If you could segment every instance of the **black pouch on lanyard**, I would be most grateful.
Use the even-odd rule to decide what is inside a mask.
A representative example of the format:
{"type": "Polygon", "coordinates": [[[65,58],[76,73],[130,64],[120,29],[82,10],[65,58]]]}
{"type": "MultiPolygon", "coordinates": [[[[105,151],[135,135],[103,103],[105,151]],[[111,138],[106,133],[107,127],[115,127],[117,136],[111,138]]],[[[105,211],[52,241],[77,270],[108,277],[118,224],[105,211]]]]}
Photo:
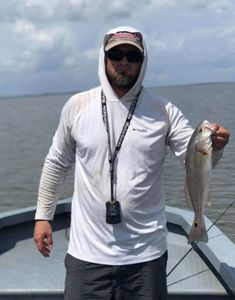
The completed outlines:
{"type": "Polygon", "coordinates": [[[117,224],[121,222],[120,205],[121,204],[117,201],[112,202],[108,201],[107,203],[106,201],[106,223],[111,224],[117,224]]]}

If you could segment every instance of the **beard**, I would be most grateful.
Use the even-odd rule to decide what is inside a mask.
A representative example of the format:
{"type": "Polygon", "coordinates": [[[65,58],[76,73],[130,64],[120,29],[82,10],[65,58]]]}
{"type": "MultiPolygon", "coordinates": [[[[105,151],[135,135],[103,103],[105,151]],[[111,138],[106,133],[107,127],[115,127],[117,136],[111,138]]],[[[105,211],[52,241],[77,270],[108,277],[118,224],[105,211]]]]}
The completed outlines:
{"type": "Polygon", "coordinates": [[[108,79],[111,85],[111,86],[115,87],[124,88],[129,88],[129,89],[133,87],[138,77],[139,76],[126,75],[125,72],[120,72],[120,73],[115,75],[109,74],[107,74],[108,79]]]}

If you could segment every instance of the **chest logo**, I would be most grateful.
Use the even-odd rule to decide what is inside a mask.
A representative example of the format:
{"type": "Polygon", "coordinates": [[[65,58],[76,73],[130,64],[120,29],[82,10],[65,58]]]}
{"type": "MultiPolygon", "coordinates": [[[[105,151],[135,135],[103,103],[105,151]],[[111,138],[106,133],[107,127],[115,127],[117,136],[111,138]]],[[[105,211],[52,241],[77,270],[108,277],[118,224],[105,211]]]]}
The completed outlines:
{"type": "Polygon", "coordinates": [[[146,133],[148,131],[146,129],[134,128],[133,127],[133,131],[142,132],[142,133],[146,133]]]}

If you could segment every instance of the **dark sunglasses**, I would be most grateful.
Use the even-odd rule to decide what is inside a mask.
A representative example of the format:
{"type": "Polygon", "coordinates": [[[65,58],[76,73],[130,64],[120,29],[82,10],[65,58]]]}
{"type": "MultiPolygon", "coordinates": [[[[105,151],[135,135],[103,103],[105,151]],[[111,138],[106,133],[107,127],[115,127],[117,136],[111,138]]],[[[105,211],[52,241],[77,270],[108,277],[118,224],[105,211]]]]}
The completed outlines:
{"type": "Polygon", "coordinates": [[[110,50],[106,52],[106,57],[111,60],[114,61],[121,61],[125,55],[126,59],[127,57],[128,62],[133,63],[137,63],[142,61],[143,59],[143,55],[138,51],[134,50],[126,52],[124,52],[120,50],[110,50]]]}

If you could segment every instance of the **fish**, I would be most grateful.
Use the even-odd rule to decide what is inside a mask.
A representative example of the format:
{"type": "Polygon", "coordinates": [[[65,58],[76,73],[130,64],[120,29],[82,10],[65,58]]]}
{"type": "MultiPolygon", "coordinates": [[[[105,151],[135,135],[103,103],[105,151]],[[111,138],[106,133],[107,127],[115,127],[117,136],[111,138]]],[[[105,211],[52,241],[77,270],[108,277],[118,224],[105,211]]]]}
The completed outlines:
{"type": "Polygon", "coordinates": [[[204,217],[205,205],[211,203],[209,189],[211,177],[211,173],[214,166],[217,163],[213,157],[213,152],[211,135],[215,133],[215,131],[213,127],[207,120],[203,121],[197,126],[192,135],[187,146],[185,161],[186,180],[185,187],[185,194],[187,202],[192,208],[194,212],[194,218],[188,238],[188,242],[190,243],[193,241],[199,241],[208,242],[208,236],[205,224],[204,217]]]}

